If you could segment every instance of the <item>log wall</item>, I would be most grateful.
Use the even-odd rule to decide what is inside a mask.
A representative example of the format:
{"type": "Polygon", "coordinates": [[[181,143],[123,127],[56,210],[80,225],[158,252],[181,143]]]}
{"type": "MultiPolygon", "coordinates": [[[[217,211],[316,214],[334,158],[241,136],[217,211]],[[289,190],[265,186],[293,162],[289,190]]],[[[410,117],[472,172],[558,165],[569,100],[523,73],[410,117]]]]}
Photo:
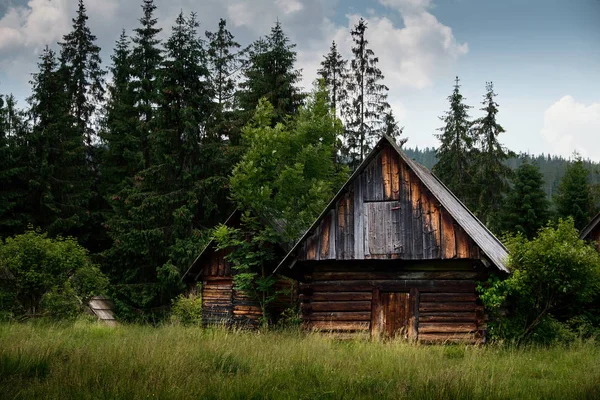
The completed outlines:
{"type": "Polygon", "coordinates": [[[477,298],[476,289],[477,281],[488,278],[484,268],[476,261],[441,261],[426,263],[409,263],[402,261],[319,262],[303,263],[302,268],[307,271],[299,288],[302,316],[305,326],[309,329],[368,335],[371,329],[372,310],[376,306],[373,301],[374,289],[384,292],[408,292],[418,293],[418,312],[415,318],[417,325],[417,339],[422,342],[463,342],[476,343],[482,340],[482,331],[486,328],[483,308],[477,298]]]}
{"type": "Polygon", "coordinates": [[[298,250],[298,260],[302,261],[335,260],[395,259],[414,260],[454,259],[480,259],[480,249],[435,198],[390,145],[386,145],[357,178],[349,184],[348,189],[327,213],[319,225],[298,250]]]}

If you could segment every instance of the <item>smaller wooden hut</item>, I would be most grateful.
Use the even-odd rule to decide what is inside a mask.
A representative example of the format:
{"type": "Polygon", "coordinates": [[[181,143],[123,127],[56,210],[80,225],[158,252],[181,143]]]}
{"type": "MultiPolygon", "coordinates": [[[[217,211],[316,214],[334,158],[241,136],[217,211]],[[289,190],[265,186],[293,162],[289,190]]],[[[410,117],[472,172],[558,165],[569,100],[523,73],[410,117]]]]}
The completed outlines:
{"type": "Polygon", "coordinates": [[[589,241],[594,243],[599,252],[600,250],[600,212],[588,223],[588,225],[582,229],[580,236],[581,239],[589,241]]]}
{"type": "MultiPolygon", "coordinates": [[[[227,259],[227,255],[231,253],[231,249],[217,250],[215,240],[211,240],[200,253],[184,275],[182,279],[188,288],[188,292],[201,294],[203,324],[210,325],[216,324],[221,325],[256,326],[262,313],[259,303],[243,292],[235,289],[233,277],[235,273],[227,259]]],[[[281,276],[274,289],[282,293],[290,293],[281,295],[271,305],[269,312],[276,320],[283,311],[293,305],[297,296],[291,280],[281,276]]],[[[230,227],[240,227],[242,214],[241,210],[235,210],[224,224],[230,227]]],[[[280,257],[268,269],[272,272],[286,252],[282,246],[276,249],[280,257]]]]}
{"type": "Polygon", "coordinates": [[[281,262],[276,271],[299,280],[302,319],[308,329],[327,330],[348,334],[364,334],[402,337],[425,342],[481,342],[485,336],[486,318],[476,290],[478,282],[486,279],[493,273],[505,277],[509,272],[506,266],[507,251],[500,241],[485,227],[434,174],[405,155],[391,138],[384,136],[304,235],[281,262]]]}

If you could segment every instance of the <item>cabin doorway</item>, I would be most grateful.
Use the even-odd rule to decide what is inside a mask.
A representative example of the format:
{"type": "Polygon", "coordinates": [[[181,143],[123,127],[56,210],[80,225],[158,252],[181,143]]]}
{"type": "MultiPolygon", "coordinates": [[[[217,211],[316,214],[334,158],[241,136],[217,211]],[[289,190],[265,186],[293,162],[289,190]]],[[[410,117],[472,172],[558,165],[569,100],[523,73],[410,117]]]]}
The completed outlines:
{"type": "Polygon", "coordinates": [[[414,290],[401,292],[390,291],[386,291],[375,289],[373,293],[371,323],[371,335],[375,338],[416,340],[417,336],[418,312],[418,291],[414,290]]]}

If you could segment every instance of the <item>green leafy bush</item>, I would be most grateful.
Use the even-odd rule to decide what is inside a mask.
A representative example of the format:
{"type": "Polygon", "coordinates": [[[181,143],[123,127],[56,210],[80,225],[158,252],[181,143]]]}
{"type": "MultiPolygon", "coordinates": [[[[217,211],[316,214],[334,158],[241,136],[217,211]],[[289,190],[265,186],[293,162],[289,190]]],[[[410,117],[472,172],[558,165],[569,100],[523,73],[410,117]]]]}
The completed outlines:
{"type": "MultiPolygon", "coordinates": [[[[579,239],[579,234],[572,219],[558,221],[557,225],[543,228],[535,238],[530,240],[521,234],[507,238],[507,246],[510,252],[509,265],[512,274],[506,279],[491,278],[486,284],[479,287],[482,301],[493,317],[493,322],[489,326],[489,333],[492,339],[514,340],[518,342],[529,341],[540,343],[549,343],[557,341],[569,341],[576,337],[576,332],[585,333],[576,324],[577,318],[587,312],[586,305],[593,301],[600,293],[600,256],[594,247],[579,239]]],[[[585,329],[588,333],[593,331],[588,324],[585,329]]]]}
{"type": "Polygon", "coordinates": [[[201,297],[194,294],[186,295],[181,294],[175,299],[173,301],[171,309],[171,321],[177,323],[184,325],[199,325],[202,321],[202,301],[201,297]]]}
{"type": "Polygon", "coordinates": [[[4,315],[11,315],[15,317],[48,316],[59,318],[68,318],[76,316],[85,307],[92,296],[102,293],[108,283],[107,279],[94,264],[90,262],[87,251],[72,238],[60,238],[52,239],[38,231],[30,230],[25,233],[0,242],[0,283],[3,287],[0,303],[0,308],[4,315]]]}

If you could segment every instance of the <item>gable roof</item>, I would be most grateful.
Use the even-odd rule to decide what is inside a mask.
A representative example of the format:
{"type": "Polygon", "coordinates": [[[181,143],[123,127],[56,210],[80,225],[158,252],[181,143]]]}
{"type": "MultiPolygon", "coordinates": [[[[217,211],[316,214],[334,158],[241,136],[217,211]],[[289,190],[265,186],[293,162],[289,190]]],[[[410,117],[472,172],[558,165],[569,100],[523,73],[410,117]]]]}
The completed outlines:
{"type": "Polygon", "coordinates": [[[598,213],[582,230],[580,235],[580,239],[586,239],[588,235],[592,232],[600,222],[600,213],[598,213]]]}
{"type": "Polygon", "coordinates": [[[313,233],[327,213],[334,206],[350,185],[364,170],[379,152],[383,145],[388,144],[393,148],[418,178],[475,243],[495,267],[502,272],[509,273],[506,263],[508,253],[505,247],[467,208],[433,173],[407,156],[389,136],[384,134],[377,144],[338,192],[311,226],[288,253],[275,270],[287,267],[290,271],[296,260],[295,254],[300,245],[313,233]]]}

